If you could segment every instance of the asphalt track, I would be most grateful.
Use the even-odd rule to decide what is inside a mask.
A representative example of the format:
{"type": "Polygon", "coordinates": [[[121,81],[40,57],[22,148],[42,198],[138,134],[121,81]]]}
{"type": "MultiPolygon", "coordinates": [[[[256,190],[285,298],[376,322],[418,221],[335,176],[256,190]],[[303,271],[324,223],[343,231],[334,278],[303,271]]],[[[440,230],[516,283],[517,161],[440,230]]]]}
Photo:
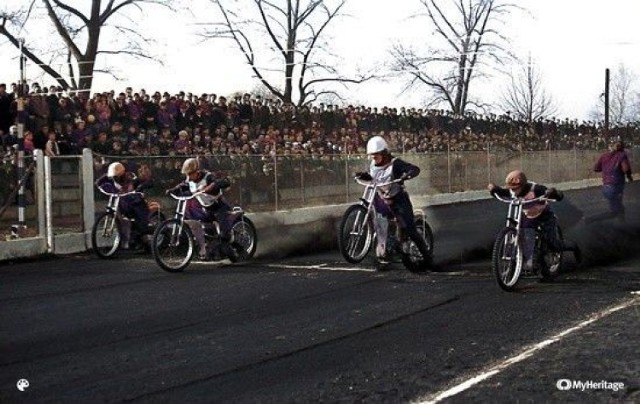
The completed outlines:
{"type": "Polygon", "coordinates": [[[580,268],[567,256],[567,272],[551,284],[526,278],[514,294],[501,291],[491,276],[486,257],[446,265],[424,275],[412,274],[397,266],[386,272],[374,272],[371,260],[358,265],[347,265],[335,250],[309,255],[261,260],[243,265],[197,263],[180,274],[164,273],[145,255],[121,255],[113,260],[100,260],[89,254],[5,264],[0,269],[0,402],[19,402],[355,402],[566,401],[577,402],[640,402],[640,355],[636,346],[640,338],[640,255],[611,257],[608,263],[592,263],[580,268]],[[19,379],[28,379],[29,387],[20,392],[16,386],[19,379]],[[574,381],[589,385],[573,385],[567,390],[560,390],[574,381]]]}

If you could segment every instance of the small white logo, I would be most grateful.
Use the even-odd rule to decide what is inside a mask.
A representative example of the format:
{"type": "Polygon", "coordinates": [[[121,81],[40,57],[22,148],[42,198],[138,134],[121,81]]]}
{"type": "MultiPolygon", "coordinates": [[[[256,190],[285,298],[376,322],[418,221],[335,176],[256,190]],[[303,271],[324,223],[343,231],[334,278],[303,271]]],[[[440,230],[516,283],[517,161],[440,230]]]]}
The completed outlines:
{"type": "Polygon", "coordinates": [[[17,389],[22,392],[26,390],[29,386],[29,381],[26,379],[20,379],[16,384],[17,389]]]}
{"type": "Polygon", "coordinates": [[[591,390],[611,390],[616,392],[620,390],[625,389],[625,384],[622,382],[612,382],[604,380],[599,381],[587,380],[579,380],[563,379],[559,379],[556,383],[556,388],[563,391],[570,390],[578,390],[582,391],[591,390]]]}

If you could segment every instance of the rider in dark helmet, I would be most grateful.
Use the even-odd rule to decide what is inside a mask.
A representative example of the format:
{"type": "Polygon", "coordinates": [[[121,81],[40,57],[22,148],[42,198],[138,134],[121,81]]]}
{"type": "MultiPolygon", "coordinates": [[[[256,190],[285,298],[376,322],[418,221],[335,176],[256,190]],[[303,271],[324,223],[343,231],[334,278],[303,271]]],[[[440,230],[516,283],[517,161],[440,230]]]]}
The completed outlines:
{"type": "MultiPolygon", "coordinates": [[[[394,216],[397,220],[399,225],[416,245],[425,260],[425,266],[431,258],[431,253],[424,239],[417,230],[415,222],[414,210],[408,194],[403,183],[397,183],[378,189],[379,191],[374,200],[376,215],[374,222],[377,238],[376,256],[381,264],[389,262],[385,256],[387,239],[388,218],[394,216]]],[[[371,161],[369,172],[360,172],[355,175],[363,181],[375,180],[380,183],[388,182],[398,179],[408,180],[419,175],[420,168],[392,155],[384,138],[380,136],[374,136],[367,142],[367,153],[370,157],[371,161]]]]}

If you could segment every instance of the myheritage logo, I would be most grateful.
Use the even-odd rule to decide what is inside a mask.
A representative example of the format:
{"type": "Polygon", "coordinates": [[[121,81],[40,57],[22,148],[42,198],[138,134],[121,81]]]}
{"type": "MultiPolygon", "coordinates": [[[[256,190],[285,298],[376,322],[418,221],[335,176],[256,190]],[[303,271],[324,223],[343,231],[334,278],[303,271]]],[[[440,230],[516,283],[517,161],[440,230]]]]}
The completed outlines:
{"type": "Polygon", "coordinates": [[[556,387],[560,390],[569,390],[571,389],[573,384],[571,380],[567,379],[559,379],[556,384],[556,387]]]}
{"type": "Polygon", "coordinates": [[[562,391],[571,390],[578,390],[582,391],[589,390],[611,390],[616,392],[625,388],[625,384],[621,382],[611,382],[603,380],[598,382],[589,380],[590,381],[584,381],[565,379],[559,379],[556,383],[557,389],[562,391]]]}

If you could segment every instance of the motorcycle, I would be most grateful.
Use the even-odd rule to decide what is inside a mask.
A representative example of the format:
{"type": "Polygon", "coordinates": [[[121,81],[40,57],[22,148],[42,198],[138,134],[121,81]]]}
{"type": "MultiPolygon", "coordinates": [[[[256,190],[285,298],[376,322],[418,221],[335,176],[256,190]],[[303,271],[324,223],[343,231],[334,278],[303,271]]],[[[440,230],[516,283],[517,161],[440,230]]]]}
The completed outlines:
{"type": "MultiPolygon", "coordinates": [[[[377,236],[374,229],[375,211],[374,200],[380,187],[384,187],[403,181],[400,179],[378,184],[374,181],[364,181],[357,177],[353,179],[359,184],[365,187],[360,202],[350,206],[343,216],[340,224],[338,240],[339,250],[348,263],[359,263],[367,256],[377,236]]],[[[433,232],[422,210],[416,209],[414,213],[417,230],[424,239],[430,253],[430,257],[423,257],[416,245],[404,232],[394,217],[389,218],[388,236],[386,246],[386,257],[399,257],[404,266],[412,272],[423,272],[429,264],[433,256],[434,240],[433,232]]]]}
{"type": "Polygon", "coordinates": [[[562,270],[564,259],[562,254],[566,251],[573,251],[577,261],[579,261],[580,252],[577,246],[570,246],[565,242],[561,228],[556,224],[556,240],[561,247],[559,250],[551,248],[551,244],[546,235],[544,229],[540,225],[535,228],[534,235],[535,239],[534,244],[531,268],[524,268],[524,255],[525,229],[521,227],[522,214],[526,205],[542,202],[556,202],[543,196],[527,200],[520,198],[507,199],[494,194],[495,198],[504,203],[509,204],[507,215],[506,225],[496,236],[492,252],[492,270],[499,286],[506,291],[513,291],[522,276],[539,276],[546,281],[550,281],[557,277],[562,270]]]}
{"type": "MultiPolygon", "coordinates": [[[[245,214],[241,207],[234,207],[230,213],[232,222],[231,231],[231,239],[227,241],[221,238],[220,226],[218,222],[206,223],[184,219],[188,200],[203,194],[198,192],[193,194],[182,196],[171,193],[169,195],[177,201],[174,217],[161,223],[157,228],[153,236],[152,251],[154,259],[161,268],[169,272],[181,272],[189,265],[195,252],[196,240],[193,233],[192,226],[201,226],[204,233],[207,253],[213,261],[228,259],[232,262],[241,262],[250,260],[255,254],[257,247],[257,232],[254,224],[245,214]]],[[[215,198],[223,196],[222,192],[215,198]]]]}
{"type": "MultiPolygon", "coordinates": [[[[132,224],[135,220],[135,218],[124,215],[119,211],[120,199],[132,195],[138,195],[144,199],[144,193],[137,191],[132,191],[124,193],[115,193],[109,192],[100,187],[97,187],[99,191],[108,197],[108,201],[105,210],[96,219],[92,228],[91,235],[92,247],[97,256],[104,259],[113,257],[121,245],[128,246],[130,237],[132,224]]],[[[160,205],[156,202],[148,202],[149,210],[149,227],[148,234],[152,234],[160,223],[166,219],[160,209],[160,205]]],[[[144,249],[150,249],[149,245],[144,245],[144,249]]]]}

